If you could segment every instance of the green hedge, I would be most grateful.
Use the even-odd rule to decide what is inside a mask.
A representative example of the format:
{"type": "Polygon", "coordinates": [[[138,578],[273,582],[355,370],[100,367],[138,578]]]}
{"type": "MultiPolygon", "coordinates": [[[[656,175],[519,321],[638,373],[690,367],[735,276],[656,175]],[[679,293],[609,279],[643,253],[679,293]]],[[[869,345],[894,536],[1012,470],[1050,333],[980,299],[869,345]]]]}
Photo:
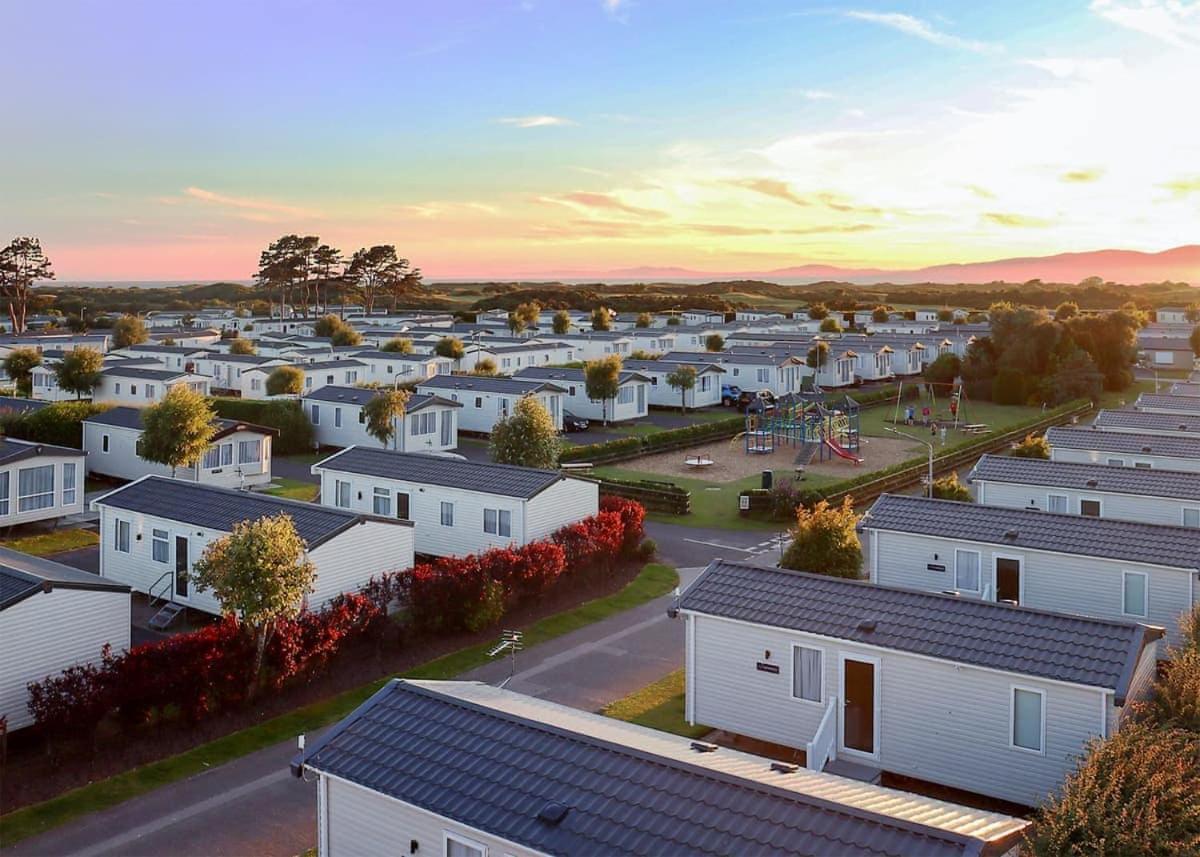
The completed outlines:
{"type": "Polygon", "coordinates": [[[78,448],[82,448],[82,421],[110,409],[112,405],[98,405],[88,401],[65,401],[51,404],[41,409],[20,414],[9,413],[0,418],[0,427],[7,436],[40,443],[78,448]]]}
{"type": "Polygon", "coordinates": [[[273,443],[273,453],[285,455],[312,452],[314,437],[313,428],[298,401],[289,399],[269,400],[258,400],[216,397],[212,399],[216,413],[221,417],[278,429],[280,433],[273,443]]]}

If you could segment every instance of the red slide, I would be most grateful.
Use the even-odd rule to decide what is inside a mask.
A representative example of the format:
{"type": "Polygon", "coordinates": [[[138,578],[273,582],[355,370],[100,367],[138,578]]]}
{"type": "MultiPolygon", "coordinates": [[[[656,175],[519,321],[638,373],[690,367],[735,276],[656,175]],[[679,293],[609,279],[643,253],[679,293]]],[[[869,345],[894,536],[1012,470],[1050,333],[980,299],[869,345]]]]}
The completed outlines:
{"type": "Polygon", "coordinates": [[[839,444],[833,438],[826,436],[823,440],[826,446],[835,454],[844,459],[850,460],[857,464],[862,463],[864,459],[852,454],[839,444]]]}

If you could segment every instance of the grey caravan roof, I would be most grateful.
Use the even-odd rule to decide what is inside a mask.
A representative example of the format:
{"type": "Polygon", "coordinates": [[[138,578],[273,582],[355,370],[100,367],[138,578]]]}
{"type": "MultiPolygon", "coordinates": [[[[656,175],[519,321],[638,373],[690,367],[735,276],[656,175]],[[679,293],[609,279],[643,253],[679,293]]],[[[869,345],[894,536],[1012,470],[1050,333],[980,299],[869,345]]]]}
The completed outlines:
{"type": "Polygon", "coordinates": [[[1187,436],[1108,431],[1093,427],[1050,427],[1046,433],[1046,438],[1052,447],[1107,452],[1130,455],[1152,455],[1200,460],[1200,439],[1187,436]]]}
{"type": "Polygon", "coordinates": [[[1168,470],[1110,466],[1102,464],[1069,462],[1024,458],[986,454],[981,457],[969,474],[968,481],[986,481],[1028,485],[1049,488],[1060,488],[1200,501],[1200,477],[1195,473],[1168,470]]]}
{"type": "Polygon", "coordinates": [[[409,453],[358,446],[352,446],[313,465],[314,470],[325,469],[459,489],[475,492],[526,499],[530,499],[552,485],[567,478],[558,471],[508,465],[456,460],[420,453],[409,453]]]}

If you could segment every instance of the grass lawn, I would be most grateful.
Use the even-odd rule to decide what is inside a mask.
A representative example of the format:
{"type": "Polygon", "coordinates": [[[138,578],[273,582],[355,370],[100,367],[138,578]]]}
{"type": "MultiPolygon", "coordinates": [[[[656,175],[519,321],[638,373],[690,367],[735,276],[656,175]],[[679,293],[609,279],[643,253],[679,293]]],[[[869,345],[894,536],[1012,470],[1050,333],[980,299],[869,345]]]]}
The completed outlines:
{"type": "Polygon", "coordinates": [[[283,477],[274,477],[271,487],[262,492],[269,495],[308,502],[314,501],[319,491],[320,485],[283,477]]]}
{"type": "Polygon", "coordinates": [[[606,706],[601,713],[608,717],[691,738],[699,738],[711,730],[707,727],[690,725],[685,721],[684,670],[678,670],[656,682],[606,706]]]}
{"type": "MultiPolygon", "coordinates": [[[[1098,407],[1112,409],[1126,407],[1131,407],[1133,403],[1141,393],[1155,393],[1155,384],[1153,380],[1137,380],[1127,389],[1123,391],[1110,392],[1106,391],[1101,394],[1098,407]]],[[[1168,385],[1161,385],[1165,391],[1168,385]]]]}
{"type": "MultiPolygon", "coordinates": [[[[1041,412],[1041,407],[999,405],[986,401],[974,401],[968,400],[960,413],[960,423],[984,423],[995,433],[1002,433],[1023,422],[1035,420],[1041,412]]],[[[893,425],[891,421],[896,414],[895,404],[877,406],[860,412],[860,431],[865,436],[886,437],[890,434],[884,429],[893,425]]],[[[949,413],[947,400],[939,400],[934,412],[936,416],[947,418],[949,413]]],[[[927,435],[929,430],[919,424],[911,427],[897,426],[902,432],[918,433],[924,429],[927,435]]],[[[903,423],[905,408],[910,402],[902,402],[898,416],[903,423]]],[[[919,422],[922,404],[918,402],[912,402],[919,422]]]]}
{"type": "Polygon", "coordinates": [[[0,540],[0,546],[38,556],[45,556],[61,552],[96,546],[99,542],[99,535],[93,531],[81,529],[64,529],[0,540]]]}
{"type": "MultiPolygon", "coordinates": [[[[313,731],[343,718],[390,679],[381,679],[223,737],[186,752],[80,788],[44,802],[0,816],[0,844],[6,847],[91,812],[102,810],[145,793],[280,742],[294,739],[297,734],[313,731]]],[[[524,628],[526,647],[549,640],[670,593],[678,584],[678,574],[670,565],[647,564],[635,579],[618,592],[540,620],[524,628]]],[[[404,677],[423,679],[449,679],[488,662],[489,642],[457,651],[409,670],[404,677]]]]}
{"type": "Polygon", "coordinates": [[[282,455],[275,457],[299,464],[310,465],[329,457],[334,451],[326,451],[322,452],[309,452],[284,456],[282,455]]]}

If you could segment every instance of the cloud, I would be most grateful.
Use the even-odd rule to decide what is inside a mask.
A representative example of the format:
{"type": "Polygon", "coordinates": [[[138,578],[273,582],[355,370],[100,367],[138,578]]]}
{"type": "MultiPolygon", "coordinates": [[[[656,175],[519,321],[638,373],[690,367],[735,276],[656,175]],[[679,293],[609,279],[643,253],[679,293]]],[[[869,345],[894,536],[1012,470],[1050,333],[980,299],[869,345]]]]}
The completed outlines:
{"type": "Polygon", "coordinates": [[[601,0],[601,6],[605,12],[613,19],[622,23],[626,23],[628,19],[628,7],[632,4],[627,0],[601,0]]]}
{"type": "Polygon", "coordinates": [[[561,195],[539,197],[538,201],[562,205],[585,213],[591,210],[599,210],[611,213],[621,213],[641,218],[661,219],[668,216],[664,211],[640,207],[625,202],[613,194],[596,192],[578,191],[561,195]]]}
{"type": "Polygon", "coordinates": [[[1087,79],[1096,79],[1104,75],[1124,68],[1123,60],[1114,58],[1084,58],[1049,57],[1037,59],[1027,59],[1023,61],[1025,65],[1038,69],[1060,79],[1078,78],[1087,79]]]}
{"type": "Polygon", "coordinates": [[[974,184],[965,185],[966,189],[976,196],[982,199],[995,199],[995,194],[989,190],[981,186],[974,184]]]}
{"type": "Polygon", "coordinates": [[[848,234],[877,230],[878,225],[866,223],[853,223],[851,224],[840,224],[818,225],[808,227],[779,230],[782,234],[797,235],[803,235],[829,233],[848,234]]]}
{"type": "Polygon", "coordinates": [[[1052,221],[1044,218],[1007,212],[985,212],[981,217],[993,224],[1014,228],[1043,228],[1051,225],[1052,221]]]}
{"type": "Polygon", "coordinates": [[[835,94],[823,90],[808,89],[800,91],[800,95],[805,98],[812,101],[829,100],[836,98],[835,94]]]}
{"type": "Polygon", "coordinates": [[[504,117],[497,120],[500,124],[521,128],[531,128],[565,126],[572,126],[578,124],[572,120],[562,117],[547,115],[530,115],[514,117],[504,117]]]}
{"type": "Polygon", "coordinates": [[[1060,180],[1069,183],[1091,183],[1100,179],[1104,173],[1104,169],[1100,168],[1086,168],[1084,169],[1074,170],[1068,171],[1060,175],[1060,180]]]}
{"type": "Polygon", "coordinates": [[[939,30],[925,20],[906,14],[850,10],[844,13],[846,17],[880,25],[940,46],[980,53],[997,50],[999,46],[979,41],[966,39],[939,30]]]}
{"type": "Polygon", "coordinates": [[[1160,186],[1172,192],[1175,197],[1184,197],[1194,193],[1200,193],[1200,174],[1187,177],[1182,177],[1161,184],[1160,186]]]}
{"type": "Polygon", "coordinates": [[[1120,2],[1113,0],[1092,0],[1090,10],[1113,23],[1178,47],[1200,48],[1200,3],[1177,0],[1140,0],[1136,3],[1120,2]]]}
{"type": "Polygon", "coordinates": [[[749,236],[774,234],[774,230],[763,227],[756,227],[727,224],[688,224],[683,228],[700,233],[725,236],[749,236]]]}
{"type": "Polygon", "coordinates": [[[767,178],[748,178],[728,181],[728,184],[746,189],[761,194],[777,198],[801,206],[810,206],[810,202],[800,195],[794,192],[786,182],[767,178]]]}
{"type": "Polygon", "coordinates": [[[184,195],[201,202],[233,210],[234,215],[244,219],[268,222],[281,219],[314,219],[323,216],[314,211],[269,200],[229,195],[191,186],[184,189],[184,195]]]}

